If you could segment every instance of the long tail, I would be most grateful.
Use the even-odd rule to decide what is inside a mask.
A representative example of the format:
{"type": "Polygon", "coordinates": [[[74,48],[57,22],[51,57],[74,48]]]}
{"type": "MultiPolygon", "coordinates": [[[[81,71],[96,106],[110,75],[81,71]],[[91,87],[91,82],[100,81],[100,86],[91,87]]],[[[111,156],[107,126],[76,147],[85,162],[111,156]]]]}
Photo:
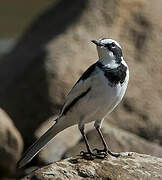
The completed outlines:
{"type": "Polygon", "coordinates": [[[68,127],[69,126],[66,126],[62,123],[59,122],[61,119],[59,119],[58,122],[58,123],[55,124],[44,133],[36,142],[31,145],[23,155],[19,161],[17,165],[18,165],[19,169],[20,168],[24,166],[34,158],[41,150],[42,149],[43,149],[48,142],[60,132],[64,129],[68,127]]]}

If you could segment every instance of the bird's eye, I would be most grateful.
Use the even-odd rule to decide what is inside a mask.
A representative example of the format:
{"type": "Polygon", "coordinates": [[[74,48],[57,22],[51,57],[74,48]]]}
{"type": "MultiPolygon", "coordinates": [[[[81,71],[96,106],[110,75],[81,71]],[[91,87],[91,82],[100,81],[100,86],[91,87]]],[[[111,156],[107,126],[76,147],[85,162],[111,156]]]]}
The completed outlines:
{"type": "Polygon", "coordinates": [[[115,43],[113,41],[111,45],[113,47],[115,47],[115,43]]]}

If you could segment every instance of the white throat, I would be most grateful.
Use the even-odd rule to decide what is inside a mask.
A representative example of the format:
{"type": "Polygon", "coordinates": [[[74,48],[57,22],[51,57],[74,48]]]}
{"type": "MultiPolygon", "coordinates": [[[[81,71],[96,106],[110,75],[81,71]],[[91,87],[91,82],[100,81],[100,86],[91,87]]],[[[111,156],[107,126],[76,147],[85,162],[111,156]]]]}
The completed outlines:
{"type": "Polygon", "coordinates": [[[104,65],[109,68],[110,68],[114,69],[112,68],[116,68],[120,65],[116,63],[115,57],[111,51],[109,51],[104,47],[97,47],[98,54],[99,58],[99,61],[104,65]]]}

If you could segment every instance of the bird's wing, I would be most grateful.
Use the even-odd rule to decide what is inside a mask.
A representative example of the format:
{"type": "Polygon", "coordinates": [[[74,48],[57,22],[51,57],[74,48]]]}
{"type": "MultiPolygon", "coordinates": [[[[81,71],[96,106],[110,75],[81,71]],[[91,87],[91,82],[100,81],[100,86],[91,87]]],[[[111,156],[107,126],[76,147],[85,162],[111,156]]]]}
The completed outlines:
{"type": "Polygon", "coordinates": [[[67,96],[61,112],[61,115],[65,115],[72,105],[73,105],[82,97],[88,93],[91,88],[91,80],[93,75],[94,77],[96,67],[96,63],[92,65],[82,74],[82,75],[76,83],[70,92],[67,96]]]}

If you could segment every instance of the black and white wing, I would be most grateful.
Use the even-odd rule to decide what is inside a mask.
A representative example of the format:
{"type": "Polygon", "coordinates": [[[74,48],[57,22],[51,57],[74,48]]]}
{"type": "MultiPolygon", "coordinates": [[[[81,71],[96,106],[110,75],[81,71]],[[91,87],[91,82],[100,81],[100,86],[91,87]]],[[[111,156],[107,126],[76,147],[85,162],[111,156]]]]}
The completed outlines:
{"type": "Polygon", "coordinates": [[[68,111],[77,101],[83,97],[90,91],[91,87],[91,81],[94,75],[95,75],[96,63],[92,65],[82,74],[82,75],[73,87],[72,89],[67,96],[64,104],[60,115],[65,115],[68,111]]]}

